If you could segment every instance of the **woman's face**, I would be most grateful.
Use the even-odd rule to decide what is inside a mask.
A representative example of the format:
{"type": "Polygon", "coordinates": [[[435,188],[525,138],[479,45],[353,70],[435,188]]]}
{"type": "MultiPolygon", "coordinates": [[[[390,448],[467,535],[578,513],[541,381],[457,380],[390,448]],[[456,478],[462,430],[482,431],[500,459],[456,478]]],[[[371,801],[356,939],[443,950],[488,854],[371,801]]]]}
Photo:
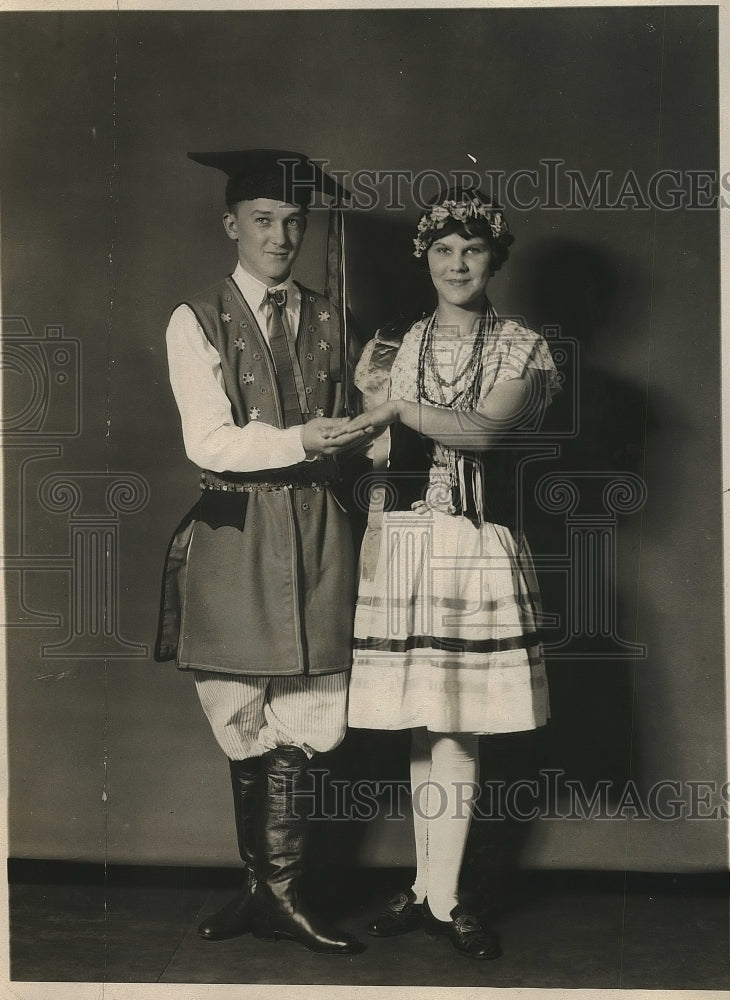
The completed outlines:
{"type": "Polygon", "coordinates": [[[490,273],[491,253],[486,239],[480,237],[464,238],[455,232],[434,241],[427,251],[427,259],[432,280],[440,301],[466,309],[472,308],[481,310],[483,306],[490,273]]]}

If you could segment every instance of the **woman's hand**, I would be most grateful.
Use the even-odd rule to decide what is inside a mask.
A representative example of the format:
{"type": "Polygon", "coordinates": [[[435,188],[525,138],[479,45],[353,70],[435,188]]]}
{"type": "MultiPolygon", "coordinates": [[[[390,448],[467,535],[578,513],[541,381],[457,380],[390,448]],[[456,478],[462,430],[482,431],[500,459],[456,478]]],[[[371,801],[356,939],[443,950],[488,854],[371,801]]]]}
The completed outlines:
{"type": "Polygon", "coordinates": [[[361,427],[354,428],[354,421],[346,417],[340,418],[315,418],[302,425],[302,443],[308,460],[320,454],[333,455],[362,446],[367,440],[367,435],[361,427]]]}
{"type": "Polygon", "coordinates": [[[378,435],[390,425],[400,420],[398,400],[388,400],[382,404],[355,417],[346,425],[332,429],[329,436],[334,441],[342,434],[362,432],[366,438],[378,435]]]}

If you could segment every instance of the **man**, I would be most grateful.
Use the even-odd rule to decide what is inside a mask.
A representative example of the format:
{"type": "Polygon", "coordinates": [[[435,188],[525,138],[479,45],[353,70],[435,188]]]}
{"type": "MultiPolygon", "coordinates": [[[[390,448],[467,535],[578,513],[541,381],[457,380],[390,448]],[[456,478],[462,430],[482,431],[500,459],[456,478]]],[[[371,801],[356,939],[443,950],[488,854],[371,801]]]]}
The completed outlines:
{"type": "Polygon", "coordinates": [[[348,419],[335,417],[341,399],[340,330],[327,298],[292,281],[291,270],[302,245],[312,191],[341,197],[341,189],[302,154],[267,150],[241,152],[189,154],[192,159],[227,172],[225,232],[237,245],[238,263],[231,277],[174,309],[167,332],[170,381],[180,413],[187,456],[201,468],[201,498],[175,534],[168,556],[166,590],[157,655],[193,672],[196,688],[217,741],[229,758],[239,850],[245,867],[245,886],[228,905],[199,925],[199,934],[210,941],[230,938],[252,930],[256,937],[295,939],[316,952],[350,954],[363,948],[354,937],[329,927],[306,907],[299,894],[305,820],[295,798],[305,789],[309,758],[337,746],[345,734],[347,686],[351,660],[355,565],[349,521],[328,487],[336,476],[334,455],[362,441],[362,434],[345,435],[333,444],[327,432],[348,419]]]}

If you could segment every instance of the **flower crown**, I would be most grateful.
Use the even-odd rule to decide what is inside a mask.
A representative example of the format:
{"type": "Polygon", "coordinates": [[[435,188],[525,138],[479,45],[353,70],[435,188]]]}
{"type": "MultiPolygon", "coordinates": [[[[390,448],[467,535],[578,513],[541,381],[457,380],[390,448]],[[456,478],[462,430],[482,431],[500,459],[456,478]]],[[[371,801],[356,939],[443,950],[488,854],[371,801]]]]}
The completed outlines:
{"type": "Polygon", "coordinates": [[[501,210],[482,201],[473,195],[466,194],[459,200],[446,200],[432,207],[420,217],[417,229],[418,235],[413,241],[414,247],[413,257],[420,258],[434,240],[433,232],[443,228],[449,218],[465,223],[470,219],[482,219],[488,221],[493,239],[498,239],[509,232],[509,228],[501,210]]]}

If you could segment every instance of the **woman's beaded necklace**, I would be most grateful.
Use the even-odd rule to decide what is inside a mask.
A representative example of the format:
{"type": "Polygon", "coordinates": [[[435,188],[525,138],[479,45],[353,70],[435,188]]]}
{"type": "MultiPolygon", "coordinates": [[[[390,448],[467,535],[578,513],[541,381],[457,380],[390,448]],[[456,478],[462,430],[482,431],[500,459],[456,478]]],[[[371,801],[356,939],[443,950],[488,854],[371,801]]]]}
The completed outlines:
{"type": "MultiPolygon", "coordinates": [[[[482,379],[483,350],[487,338],[493,329],[496,317],[491,305],[487,303],[486,313],[480,317],[474,341],[468,356],[463,364],[459,366],[453,378],[445,378],[439,365],[435,343],[435,336],[438,331],[438,311],[431,317],[424,332],[419,349],[417,373],[417,395],[419,400],[439,406],[446,406],[460,410],[472,410],[476,408],[482,379]],[[428,378],[436,385],[440,399],[432,396],[427,387],[428,378]],[[447,398],[446,390],[452,390],[451,398],[447,398]],[[464,383],[458,388],[460,382],[464,383]]],[[[458,337],[453,338],[454,348],[458,343],[458,337]]]]}

